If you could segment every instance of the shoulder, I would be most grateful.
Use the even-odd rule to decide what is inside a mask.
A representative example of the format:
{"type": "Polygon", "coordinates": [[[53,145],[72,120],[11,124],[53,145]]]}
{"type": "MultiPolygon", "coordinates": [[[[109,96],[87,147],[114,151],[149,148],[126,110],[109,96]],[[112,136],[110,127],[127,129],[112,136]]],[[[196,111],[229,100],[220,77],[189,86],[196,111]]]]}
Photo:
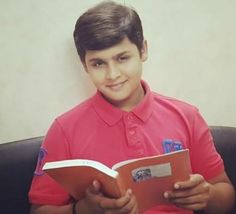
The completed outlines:
{"type": "Polygon", "coordinates": [[[155,92],[151,92],[153,93],[154,100],[154,104],[155,103],[160,106],[167,109],[174,111],[176,111],[188,114],[190,113],[190,114],[194,112],[198,112],[198,108],[192,104],[189,103],[179,99],[163,95],[160,94],[155,92]]]}
{"type": "Polygon", "coordinates": [[[84,121],[90,114],[92,110],[93,112],[92,97],[88,99],[87,99],[79,104],[75,106],[69,110],[65,112],[56,118],[56,120],[60,125],[65,126],[76,123],[79,121],[84,122],[84,121]]]}

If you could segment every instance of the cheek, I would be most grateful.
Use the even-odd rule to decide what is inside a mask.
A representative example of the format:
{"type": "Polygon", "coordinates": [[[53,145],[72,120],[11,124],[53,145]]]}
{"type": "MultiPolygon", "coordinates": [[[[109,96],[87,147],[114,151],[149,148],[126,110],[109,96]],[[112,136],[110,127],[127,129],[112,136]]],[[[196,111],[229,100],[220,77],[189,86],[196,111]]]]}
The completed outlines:
{"type": "Polygon", "coordinates": [[[127,75],[131,76],[135,76],[139,75],[137,76],[141,75],[142,71],[142,63],[137,62],[133,62],[128,64],[124,67],[124,68],[126,72],[127,75]]]}
{"type": "Polygon", "coordinates": [[[102,72],[93,72],[89,73],[90,78],[93,83],[96,87],[98,87],[103,83],[104,79],[104,73],[102,72]]]}

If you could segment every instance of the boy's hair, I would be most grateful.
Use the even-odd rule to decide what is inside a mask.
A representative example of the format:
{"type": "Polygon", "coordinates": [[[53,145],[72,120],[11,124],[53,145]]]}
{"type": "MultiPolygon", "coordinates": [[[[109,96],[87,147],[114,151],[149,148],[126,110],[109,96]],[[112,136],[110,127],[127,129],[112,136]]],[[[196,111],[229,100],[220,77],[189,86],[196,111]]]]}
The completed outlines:
{"type": "Polygon", "coordinates": [[[105,1],[101,3],[90,9],[80,16],[76,23],[74,31],[74,39],[77,50],[78,53],[82,62],[85,62],[85,55],[87,50],[101,50],[112,46],[119,43],[126,37],[133,43],[136,45],[140,53],[143,46],[143,33],[142,24],[138,14],[134,9],[111,1],[105,1]]]}

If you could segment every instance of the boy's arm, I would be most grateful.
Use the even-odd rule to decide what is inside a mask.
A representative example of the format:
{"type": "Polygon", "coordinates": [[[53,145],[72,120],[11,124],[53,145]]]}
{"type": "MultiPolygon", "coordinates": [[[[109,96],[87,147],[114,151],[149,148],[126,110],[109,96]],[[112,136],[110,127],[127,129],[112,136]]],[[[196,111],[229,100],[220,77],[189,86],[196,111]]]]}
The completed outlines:
{"type": "Polygon", "coordinates": [[[235,199],[235,192],[233,187],[228,177],[225,172],[208,181],[206,181],[201,175],[197,174],[193,174],[188,181],[176,183],[174,187],[176,189],[173,191],[165,192],[164,196],[177,206],[188,209],[195,210],[204,210],[210,214],[216,214],[227,213],[232,207],[234,203],[235,199]]]}
{"type": "MultiPolygon", "coordinates": [[[[31,207],[30,214],[73,214],[73,204],[70,204],[62,206],[44,205],[32,205],[31,207]]],[[[91,214],[90,210],[89,209],[86,205],[82,199],[81,201],[77,202],[75,209],[76,209],[76,214],[91,214]]]]}
{"type": "Polygon", "coordinates": [[[228,212],[233,206],[235,202],[235,192],[234,188],[225,172],[207,182],[211,183],[210,184],[210,197],[207,206],[204,210],[208,213],[215,213],[213,214],[222,213],[228,213],[228,212]]]}
{"type": "Polygon", "coordinates": [[[32,205],[31,207],[30,214],[72,214],[72,204],[68,204],[70,205],[59,206],[45,205],[39,205],[41,206],[36,205],[32,205]]]}

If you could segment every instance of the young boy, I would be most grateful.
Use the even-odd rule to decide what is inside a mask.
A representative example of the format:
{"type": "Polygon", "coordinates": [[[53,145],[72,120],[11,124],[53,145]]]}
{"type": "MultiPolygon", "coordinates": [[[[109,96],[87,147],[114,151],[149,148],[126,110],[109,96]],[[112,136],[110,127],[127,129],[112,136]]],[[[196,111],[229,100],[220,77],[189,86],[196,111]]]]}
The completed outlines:
{"type": "Polygon", "coordinates": [[[78,53],[86,71],[97,89],[97,93],[92,97],[56,119],[49,130],[40,151],[38,164],[29,194],[29,199],[32,204],[31,214],[50,214],[55,213],[60,214],[117,214],[121,213],[138,214],[138,205],[132,190],[128,189],[125,195],[117,199],[105,197],[101,191],[99,182],[95,180],[86,191],[86,198],[77,202],[54,181],[42,171],[43,164],[48,161],[82,158],[96,160],[101,162],[110,167],[115,163],[129,159],[160,154],[177,149],[186,148],[190,150],[192,173],[189,180],[176,183],[173,191],[166,191],[162,196],[171,201],[170,205],[157,206],[145,212],[146,214],[163,213],[170,213],[189,214],[196,210],[204,210],[211,214],[226,213],[232,205],[234,200],[234,190],[225,172],[222,160],[216,151],[212,142],[212,137],[206,124],[195,107],[180,101],[160,95],[151,91],[147,83],[141,79],[142,73],[142,64],[147,58],[147,43],[144,39],[141,22],[138,15],[133,9],[110,1],[101,3],[84,13],[77,21],[74,32],[74,39],[78,53]]]}

